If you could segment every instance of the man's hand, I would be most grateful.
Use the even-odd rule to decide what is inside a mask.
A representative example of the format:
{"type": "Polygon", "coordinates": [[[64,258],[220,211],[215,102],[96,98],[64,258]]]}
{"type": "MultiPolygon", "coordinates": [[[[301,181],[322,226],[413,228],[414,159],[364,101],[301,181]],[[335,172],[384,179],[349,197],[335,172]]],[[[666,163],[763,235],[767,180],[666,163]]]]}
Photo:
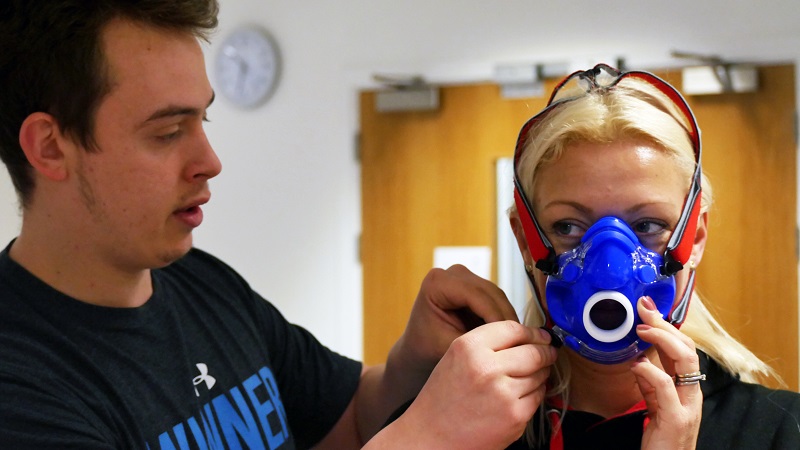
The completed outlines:
{"type": "Polygon", "coordinates": [[[404,447],[429,448],[504,448],[522,435],[525,426],[543,400],[550,368],[557,358],[557,351],[550,346],[551,336],[542,330],[528,328],[518,323],[516,313],[503,292],[492,283],[473,274],[463,266],[456,265],[446,270],[433,269],[423,282],[404,334],[391,351],[384,375],[387,388],[391,386],[409,398],[419,394],[405,413],[368,443],[368,447],[385,448],[386,443],[405,443],[404,447]]]}
{"type": "Polygon", "coordinates": [[[391,350],[386,365],[365,367],[354,400],[329,435],[319,444],[319,448],[358,448],[365,441],[368,449],[415,448],[503,449],[522,435],[526,424],[543,400],[550,368],[558,356],[547,331],[528,328],[518,323],[515,311],[503,292],[491,282],[473,274],[463,266],[457,265],[446,270],[432,269],[423,281],[404,333],[391,350]],[[413,403],[399,418],[381,430],[390,415],[413,398],[413,403]]]}
{"type": "Polygon", "coordinates": [[[392,424],[399,429],[384,431],[405,435],[408,442],[413,442],[418,448],[503,449],[521,436],[528,422],[544,399],[550,368],[557,358],[557,351],[549,345],[550,336],[542,330],[528,328],[513,321],[504,321],[484,325],[456,339],[435,369],[419,395],[406,412],[392,424]]]}
{"type": "Polygon", "coordinates": [[[423,281],[403,335],[393,348],[389,359],[397,358],[401,361],[405,370],[412,369],[423,373],[425,380],[455,339],[474,328],[485,323],[507,320],[518,321],[515,310],[501,289],[491,282],[472,273],[465,266],[455,265],[446,270],[434,269],[429,272],[423,281]]]}

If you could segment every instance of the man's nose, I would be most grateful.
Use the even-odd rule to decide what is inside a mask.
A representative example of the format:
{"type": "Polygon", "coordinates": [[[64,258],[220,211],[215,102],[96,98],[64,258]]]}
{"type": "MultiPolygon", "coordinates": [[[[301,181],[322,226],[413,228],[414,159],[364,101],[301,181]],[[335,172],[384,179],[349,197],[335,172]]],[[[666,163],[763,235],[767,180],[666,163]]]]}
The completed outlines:
{"type": "Polygon", "coordinates": [[[190,181],[199,178],[206,180],[210,179],[218,175],[222,169],[221,161],[212,147],[205,134],[201,133],[193,153],[193,157],[187,168],[187,177],[190,181]]]}

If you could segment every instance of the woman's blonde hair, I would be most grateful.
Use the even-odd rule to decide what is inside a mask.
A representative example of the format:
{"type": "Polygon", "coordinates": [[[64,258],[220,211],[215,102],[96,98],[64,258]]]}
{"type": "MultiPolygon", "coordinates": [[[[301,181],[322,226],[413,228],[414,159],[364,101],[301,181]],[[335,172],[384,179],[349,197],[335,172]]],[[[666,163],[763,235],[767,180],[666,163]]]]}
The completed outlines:
{"type": "MultiPolygon", "coordinates": [[[[644,80],[627,76],[612,88],[600,88],[554,107],[531,128],[518,161],[517,172],[527,198],[533,199],[536,175],[543,164],[557,159],[571,145],[578,142],[605,144],[625,139],[645,140],[668,154],[685,177],[687,193],[695,167],[695,154],[690,135],[691,123],[678,106],[658,88],[644,80]]],[[[695,342],[697,348],[706,353],[727,371],[747,382],[763,381],[770,377],[779,378],[770,367],[725,331],[704,304],[698,293],[693,292],[689,312],[680,330],[695,342]]],[[[561,396],[567,404],[570,371],[567,359],[562,351],[550,377],[548,396],[561,396]]],[[[525,320],[526,326],[541,327],[546,321],[537,299],[533,298],[528,305],[525,320]]],[[[704,173],[702,183],[701,213],[707,212],[712,202],[712,188],[704,173]]],[[[542,420],[536,428],[531,422],[527,434],[529,442],[541,441],[546,419],[541,409],[542,420]]],[[[513,206],[510,214],[519,214],[513,206]]]]}

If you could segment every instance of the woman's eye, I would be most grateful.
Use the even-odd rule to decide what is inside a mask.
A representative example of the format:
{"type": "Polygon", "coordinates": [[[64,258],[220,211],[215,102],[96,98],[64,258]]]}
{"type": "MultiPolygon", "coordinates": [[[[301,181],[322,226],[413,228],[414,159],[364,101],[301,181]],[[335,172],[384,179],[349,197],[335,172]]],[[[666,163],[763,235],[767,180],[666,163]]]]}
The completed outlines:
{"type": "Polygon", "coordinates": [[[557,235],[567,237],[579,237],[583,235],[584,231],[581,227],[573,223],[567,222],[556,222],[553,226],[553,230],[557,235]]]}
{"type": "Polygon", "coordinates": [[[635,223],[633,226],[633,229],[636,233],[641,234],[646,234],[650,235],[660,233],[666,229],[666,225],[664,223],[653,221],[646,220],[635,223]]]}

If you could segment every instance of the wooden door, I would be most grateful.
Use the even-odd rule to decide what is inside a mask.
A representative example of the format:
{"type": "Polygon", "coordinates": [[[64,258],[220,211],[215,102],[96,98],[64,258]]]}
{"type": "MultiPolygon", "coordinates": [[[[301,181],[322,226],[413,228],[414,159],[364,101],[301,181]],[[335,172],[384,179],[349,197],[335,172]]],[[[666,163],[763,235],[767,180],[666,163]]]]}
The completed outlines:
{"type": "MultiPolygon", "coordinates": [[[[432,265],[433,249],[438,246],[488,246],[496,249],[495,163],[498,158],[511,156],[521,123],[544,106],[545,98],[503,100],[494,83],[441,87],[441,108],[435,112],[376,113],[374,91],[360,94],[362,177],[362,257],[364,284],[364,353],[366,363],[383,363],[391,346],[402,333],[421,281],[432,265]]],[[[710,216],[710,238],[698,277],[698,289],[727,330],[777,369],[791,389],[797,389],[798,356],[796,222],[796,149],[794,139],[794,66],[760,67],[761,87],[757,93],[688,97],[700,123],[704,145],[703,164],[713,183],[716,201],[710,216]]],[[[657,72],[676,86],[680,86],[681,71],[657,72]]],[[[548,82],[545,88],[549,93],[554,82],[548,82]]]]}

